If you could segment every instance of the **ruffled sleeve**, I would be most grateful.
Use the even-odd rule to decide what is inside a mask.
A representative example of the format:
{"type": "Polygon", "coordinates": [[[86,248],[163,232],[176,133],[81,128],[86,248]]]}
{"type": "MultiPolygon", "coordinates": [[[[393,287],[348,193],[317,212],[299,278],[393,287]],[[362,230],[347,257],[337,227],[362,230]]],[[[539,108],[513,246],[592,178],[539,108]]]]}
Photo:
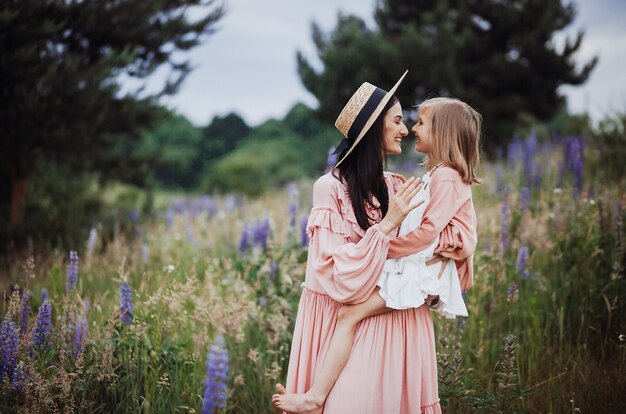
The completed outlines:
{"type": "Polygon", "coordinates": [[[339,192],[343,190],[341,184],[333,182],[334,177],[326,175],[314,184],[313,207],[306,227],[310,238],[305,285],[314,290],[321,290],[338,302],[352,304],[365,301],[373,292],[386,259],[389,246],[389,238],[380,231],[377,224],[369,228],[358,242],[351,242],[348,227],[351,223],[342,216],[339,201],[339,192]]]}

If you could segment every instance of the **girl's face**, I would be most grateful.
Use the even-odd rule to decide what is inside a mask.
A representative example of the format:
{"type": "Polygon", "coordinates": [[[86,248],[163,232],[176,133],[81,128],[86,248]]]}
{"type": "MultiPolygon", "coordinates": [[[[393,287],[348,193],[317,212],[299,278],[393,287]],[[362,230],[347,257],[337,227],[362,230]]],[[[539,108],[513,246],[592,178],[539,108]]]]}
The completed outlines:
{"type": "Polygon", "coordinates": [[[428,108],[419,110],[417,123],[413,126],[412,131],[416,137],[416,151],[429,155],[433,153],[433,139],[431,133],[431,120],[428,108]]]}
{"type": "Polygon", "coordinates": [[[384,118],[384,150],[386,155],[394,155],[402,153],[401,144],[401,139],[408,134],[408,131],[402,120],[403,120],[402,112],[402,108],[399,102],[398,102],[388,110],[384,118]]]}

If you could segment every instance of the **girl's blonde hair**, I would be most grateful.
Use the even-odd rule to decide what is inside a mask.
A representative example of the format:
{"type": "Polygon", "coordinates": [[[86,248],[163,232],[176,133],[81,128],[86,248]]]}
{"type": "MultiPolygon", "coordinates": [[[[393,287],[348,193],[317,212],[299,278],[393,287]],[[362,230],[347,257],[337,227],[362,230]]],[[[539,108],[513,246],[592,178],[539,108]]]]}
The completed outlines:
{"type": "Polygon", "coordinates": [[[480,114],[465,102],[454,98],[438,97],[429,99],[418,105],[418,111],[428,110],[431,123],[430,131],[433,143],[433,150],[432,159],[426,159],[426,165],[429,170],[434,167],[434,161],[442,162],[457,171],[465,184],[480,183],[478,172],[480,165],[479,143],[481,134],[482,118],[480,114]]]}

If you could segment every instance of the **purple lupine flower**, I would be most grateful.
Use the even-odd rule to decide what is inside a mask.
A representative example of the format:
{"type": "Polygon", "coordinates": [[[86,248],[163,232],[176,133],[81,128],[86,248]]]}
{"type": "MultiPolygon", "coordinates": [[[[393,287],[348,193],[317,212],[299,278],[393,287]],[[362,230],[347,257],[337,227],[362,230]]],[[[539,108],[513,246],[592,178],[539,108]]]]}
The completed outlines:
{"type": "Polygon", "coordinates": [[[578,196],[582,193],[583,179],[583,160],[582,154],[574,160],[573,171],[573,179],[574,195],[578,196]]]}
{"type": "Polygon", "coordinates": [[[78,278],[79,260],[78,255],[76,251],[70,251],[70,260],[68,266],[66,288],[69,292],[69,290],[76,287],[77,282],[78,278]]]}
{"type": "Polygon", "coordinates": [[[509,144],[507,148],[507,166],[510,171],[515,167],[516,162],[522,158],[522,143],[518,136],[514,136],[513,140],[509,144]]]}
{"type": "Polygon", "coordinates": [[[217,408],[224,409],[226,401],[228,389],[229,371],[229,358],[223,337],[218,336],[213,344],[209,347],[207,361],[207,376],[204,382],[205,390],[204,388],[202,411],[203,414],[213,414],[217,408]]]}
{"type": "Polygon", "coordinates": [[[40,295],[41,301],[42,303],[46,301],[48,297],[48,292],[47,288],[42,288],[40,295]]]}
{"type": "Polygon", "coordinates": [[[266,220],[256,222],[254,228],[253,234],[254,244],[262,247],[263,251],[267,251],[267,245],[270,228],[270,222],[269,218],[265,219],[266,220]]]}
{"type": "Polygon", "coordinates": [[[269,266],[269,270],[268,275],[270,281],[272,281],[275,279],[277,271],[277,266],[276,261],[272,260],[269,266]]]}
{"type": "Polygon", "coordinates": [[[33,331],[33,349],[46,353],[51,345],[50,331],[51,333],[51,305],[47,298],[39,308],[33,331]]]}
{"type": "Polygon", "coordinates": [[[84,347],[87,337],[87,330],[88,326],[86,318],[82,318],[77,325],[74,340],[74,359],[76,359],[79,353],[83,352],[84,347]]]}
{"type": "Polygon", "coordinates": [[[88,249],[89,255],[93,253],[95,249],[97,240],[97,230],[93,227],[92,227],[89,234],[88,241],[87,246],[88,244],[88,249]]]}
{"type": "Polygon", "coordinates": [[[136,223],[139,221],[140,215],[138,210],[136,209],[132,209],[129,213],[129,217],[131,221],[131,222],[136,223]]]}
{"type": "Polygon", "coordinates": [[[517,283],[514,283],[508,288],[507,293],[507,301],[511,302],[515,302],[518,300],[519,296],[519,287],[517,283]]]}
{"type": "Polygon", "coordinates": [[[22,303],[18,326],[21,334],[23,335],[27,333],[28,329],[30,312],[30,296],[25,293],[22,297],[22,303]]]}
{"type": "Polygon", "coordinates": [[[572,137],[567,137],[564,142],[564,154],[566,166],[571,173],[573,178],[573,183],[574,195],[577,196],[581,194],[582,190],[583,159],[584,155],[584,142],[582,138],[572,137]]]}
{"type": "Polygon", "coordinates": [[[503,169],[502,167],[499,163],[496,167],[496,192],[497,194],[501,194],[505,189],[503,174],[503,169]]]}
{"type": "Polygon", "coordinates": [[[525,186],[520,189],[520,209],[523,214],[528,208],[530,199],[530,191],[528,187],[525,186]]]}
{"type": "Polygon", "coordinates": [[[339,154],[334,154],[336,148],[335,146],[331,146],[328,151],[327,162],[327,168],[329,168],[329,169],[334,167],[337,161],[337,158],[339,154]]]}
{"type": "Polygon", "coordinates": [[[533,182],[533,175],[535,168],[535,155],[537,151],[537,141],[535,131],[533,127],[528,138],[524,141],[523,146],[523,168],[525,183],[530,186],[533,182]]]}
{"type": "Polygon", "coordinates": [[[296,223],[297,209],[297,205],[295,201],[291,201],[289,205],[288,211],[289,211],[290,222],[290,226],[292,230],[295,229],[296,223]]]}
{"type": "Polygon", "coordinates": [[[526,278],[528,276],[528,272],[526,268],[526,265],[528,257],[529,251],[527,246],[524,246],[519,249],[517,258],[516,263],[516,269],[521,272],[522,278],[526,278]]]}
{"type": "Polygon", "coordinates": [[[171,206],[169,207],[166,213],[166,224],[168,229],[172,227],[176,213],[173,207],[171,206]]]}
{"type": "Polygon", "coordinates": [[[14,379],[14,376],[17,354],[19,343],[19,333],[13,322],[5,318],[0,327],[0,384],[6,376],[11,383],[14,379]]]}
{"type": "Polygon", "coordinates": [[[307,247],[309,243],[309,239],[307,231],[308,218],[307,216],[303,216],[301,220],[301,247],[305,248],[307,247]]]}
{"type": "Polygon", "coordinates": [[[11,385],[14,390],[20,393],[24,393],[24,386],[26,378],[26,372],[24,362],[20,361],[16,366],[14,372],[13,380],[11,381],[11,385]]]}
{"type": "Polygon", "coordinates": [[[121,303],[120,310],[120,314],[122,322],[126,324],[131,324],[133,321],[133,308],[131,290],[127,282],[128,281],[124,281],[121,287],[120,296],[121,303]]]}
{"type": "Polygon", "coordinates": [[[509,238],[509,208],[508,193],[503,198],[501,212],[501,242],[500,240],[502,258],[505,258],[508,250],[509,238]]]}
{"type": "Polygon", "coordinates": [[[258,300],[260,306],[265,306],[267,303],[267,299],[264,297],[260,297],[258,300]]]}
{"type": "Polygon", "coordinates": [[[251,231],[246,223],[244,225],[240,239],[239,244],[239,251],[243,256],[247,250],[250,244],[250,235],[251,231]]]}

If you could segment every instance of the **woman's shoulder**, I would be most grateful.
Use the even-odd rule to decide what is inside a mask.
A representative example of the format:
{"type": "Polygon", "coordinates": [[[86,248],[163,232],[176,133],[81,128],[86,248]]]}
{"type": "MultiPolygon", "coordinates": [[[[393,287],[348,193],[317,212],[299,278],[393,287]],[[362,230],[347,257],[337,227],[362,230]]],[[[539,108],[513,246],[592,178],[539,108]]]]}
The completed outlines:
{"type": "Polygon", "coordinates": [[[336,205],[338,201],[342,196],[345,191],[343,183],[335,176],[333,174],[331,169],[331,171],[323,175],[316,180],[313,186],[313,202],[314,206],[325,206],[328,204],[336,205]]]}
{"type": "Polygon", "coordinates": [[[314,186],[314,191],[325,191],[336,190],[338,187],[343,186],[342,182],[335,176],[333,175],[332,170],[327,173],[321,176],[315,181],[314,186]]]}

